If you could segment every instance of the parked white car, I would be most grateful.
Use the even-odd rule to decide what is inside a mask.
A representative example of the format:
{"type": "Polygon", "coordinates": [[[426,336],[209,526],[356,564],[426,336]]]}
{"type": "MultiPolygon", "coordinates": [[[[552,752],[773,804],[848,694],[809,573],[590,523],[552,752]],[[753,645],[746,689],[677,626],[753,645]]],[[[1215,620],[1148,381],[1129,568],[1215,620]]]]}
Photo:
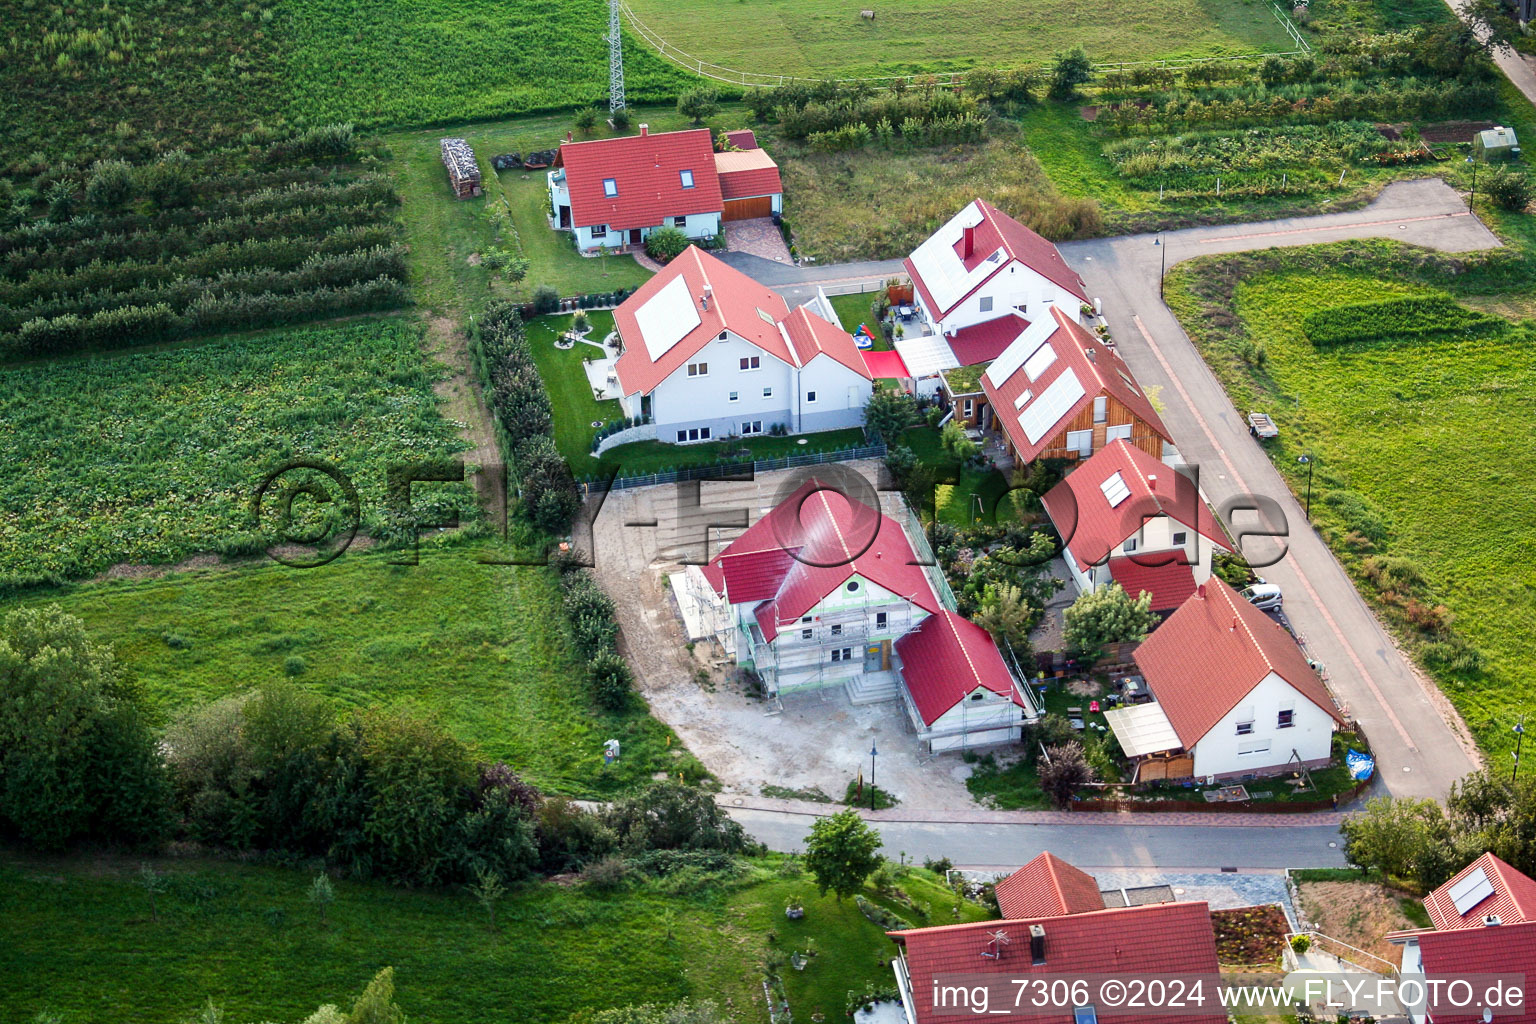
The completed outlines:
{"type": "Polygon", "coordinates": [[[1241,592],[1241,596],[1261,610],[1267,611],[1279,609],[1282,605],[1283,598],[1280,587],[1259,578],[1258,582],[1246,588],[1241,592]]]}

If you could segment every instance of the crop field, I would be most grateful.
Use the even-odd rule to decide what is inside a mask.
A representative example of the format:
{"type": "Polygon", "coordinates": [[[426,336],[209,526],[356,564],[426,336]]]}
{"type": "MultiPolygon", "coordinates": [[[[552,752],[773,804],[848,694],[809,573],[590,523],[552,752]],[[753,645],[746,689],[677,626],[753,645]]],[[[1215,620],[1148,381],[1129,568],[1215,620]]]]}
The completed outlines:
{"type": "Polygon", "coordinates": [[[1137,6],[1134,18],[1105,18],[1103,8],[1082,0],[1009,0],[1003,3],[977,4],[954,0],[893,0],[878,7],[875,20],[860,18],[858,5],[828,5],[820,0],[771,0],[731,4],[700,0],[631,0],[631,8],[645,26],[672,46],[701,59],[741,71],[820,78],[893,75],[1048,62],[1054,54],[1080,44],[1098,61],[1137,61],[1285,51],[1294,48],[1289,37],[1264,0],[1158,0],[1137,6]]]}
{"type": "Polygon", "coordinates": [[[166,721],[183,709],[285,677],[348,708],[410,704],[440,716],[448,730],[490,759],[504,759],[531,782],[554,793],[597,798],[636,788],[660,770],[699,777],[698,765],[643,707],[617,714],[595,712],[561,617],[548,614],[560,599],[551,569],[491,564],[508,556],[499,544],[467,542],[442,545],[422,543],[417,566],[391,564],[398,552],[351,552],[318,569],[295,569],[275,564],[185,572],[161,578],[92,582],[28,602],[59,604],[85,621],[93,636],[114,646],[120,661],[141,686],[158,719],[166,721]],[[612,736],[621,740],[625,757],[615,766],[603,767],[602,742],[612,736]]]}
{"type": "MultiPolygon", "coordinates": [[[[359,490],[364,528],[378,524],[384,511],[384,469],[393,462],[451,456],[465,447],[452,424],[440,415],[433,385],[442,372],[421,356],[419,328],[401,320],[385,318],[334,329],[301,330],[91,359],[80,358],[0,368],[0,462],[9,467],[0,482],[0,586],[95,575],[116,563],[170,563],[196,553],[250,550],[254,545],[248,513],[254,490],[263,476],[287,459],[309,457],[329,460],[352,476],[359,490]]],[[[436,496],[471,518],[476,514],[468,485],[419,485],[422,505],[436,496]]]]}
{"type": "Polygon", "coordinates": [[[1247,269],[1234,295],[1245,338],[1235,343],[1202,324],[1199,301],[1187,289],[1192,269],[1180,266],[1167,291],[1239,408],[1268,408],[1282,431],[1271,456],[1299,492],[1296,454],[1313,454],[1316,475],[1312,505],[1315,520],[1361,588],[1439,682],[1485,750],[1505,751],[1518,710],[1529,697],[1535,663],[1527,639],[1536,628],[1536,597],[1525,552],[1536,533],[1536,453],[1517,426],[1536,412],[1536,372],[1529,363],[1529,324],[1489,334],[1475,313],[1460,316],[1467,328],[1452,337],[1414,334],[1410,311],[1440,306],[1445,300],[1404,273],[1385,270],[1388,250],[1371,247],[1351,258],[1359,271],[1330,270],[1328,249],[1315,256],[1263,257],[1264,267],[1247,269]],[[1306,337],[1305,323],[1347,325],[1350,338],[1323,346],[1306,337]],[[1363,317],[1375,315],[1381,329],[1373,339],[1359,328],[1363,317]],[[1250,344],[1263,349],[1263,365],[1256,369],[1250,344]]]}
{"type": "MultiPolygon", "coordinates": [[[[848,992],[893,983],[886,960],[896,948],[851,900],[818,895],[812,881],[781,855],[748,860],[739,875],[636,880],[616,893],[546,882],[522,886],[500,900],[494,928],[470,896],[340,880],[323,929],[305,896],[311,876],[284,869],[199,860],[169,860],[154,865],[169,876],[155,923],[137,879],[138,861],[98,857],[89,862],[0,860],[0,899],[15,938],[0,947],[0,1024],[29,1024],[46,1009],[66,1020],[100,1020],[181,1021],[211,998],[229,1020],[296,1020],[328,1001],[346,1006],[382,966],[395,967],[396,1001],[412,1021],[424,1024],[495,1021],[517,1024],[559,1023],[584,1010],[687,998],[714,1000],[726,1022],[759,1022],[765,1017],[760,965],[768,951],[816,953],[802,972],[782,967],[786,995],[797,1014],[842,1020],[848,992]],[[805,905],[804,919],[787,921],[783,909],[791,898],[805,905]]],[[[895,881],[936,925],[986,918],[979,904],[957,902],[938,877],[919,868],[895,881]]],[[[910,909],[866,887],[863,896],[899,915],[910,909]]]]}

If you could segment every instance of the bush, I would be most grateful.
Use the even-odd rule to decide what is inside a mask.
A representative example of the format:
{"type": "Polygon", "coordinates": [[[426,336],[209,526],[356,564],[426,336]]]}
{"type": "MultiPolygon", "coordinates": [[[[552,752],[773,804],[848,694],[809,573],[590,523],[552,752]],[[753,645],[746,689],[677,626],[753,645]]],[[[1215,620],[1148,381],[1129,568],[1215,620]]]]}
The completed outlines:
{"type": "Polygon", "coordinates": [[[1304,934],[1296,934],[1291,937],[1290,941],[1290,945],[1293,951],[1299,955],[1304,954],[1310,949],[1311,944],[1311,940],[1309,936],[1304,934]]]}
{"type": "Polygon", "coordinates": [[[633,682],[630,668],[620,656],[615,653],[604,651],[593,657],[588,665],[588,677],[598,704],[606,710],[617,712],[623,710],[628,706],[633,682]]]}
{"type": "Polygon", "coordinates": [[[1075,791],[1096,779],[1095,772],[1088,762],[1083,746],[1080,742],[1074,740],[1059,746],[1048,747],[1038,767],[1038,772],[1041,788],[1058,808],[1065,808],[1071,801],[1075,791]]]}
{"type": "Polygon", "coordinates": [[[1515,212],[1524,212],[1531,202],[1532,196],[1532,188],[1529,175],[1513,171],[1501,166],[1484,179],[1483,189],[1486,195],[1504,209],[1515,212]]]}
{"type": "Polygon", "coordinates": [[[629,879],[630,868],[623,858],[616,856],[609,856],[588,866],[581,872],[580,881],[596,890],[607,892],[614,891],[624,886],[629,879]]]}
{"type": "Polygon", "coordinates": [[[614,129],[621,132],[626,131],[630,128],[632,121],[632,115],[627,107],[621,107],[610,114],[610,120],[614,129]]]}
{"type": "Polygon", "coordinates": [[[1059,100],[1069,99],[1077,93],[1078,87],[1092,81],[1094,74],[1093,64],[1080,46],[1058,56],[1052,69],[1049,93],[1051,98],[1059,100]]]}
{"type": "Polygon", "coordinates": [[[633,856],[648,850],[716,850],[732,854],[747,853],[753,845],[740,824],[735,821],[703,790],[675,782],[654,782],[638,795],[617,801],[602,813],[602,820],[615,835],[621,849],[633,856]]]}
{"type": "Polygon", "coordinates": [[[693,124],[697,126],[720,110],[719,94],[715,88],[702,86],[684,91],[678,96],[677,105],[678,112],[692,119],[693,124]]]}
{"type": "Polygon", "coordinates": [[[654,231],[647,237],[645,245],[647,254],[653,259],[664,264],[674,259],[687,249],[691,243],[687,235],[680,229],[673,227],[663,227],[654,231]]]}
{"type": "Polygon", "coordinates": [[[97,161],[93,166],[86,185],[86,200],[93,207],[103,212],[112,212],[127,204],[133,193],[133,176],[131,166],[123,160],[97,161]]]}
{"type": "Polygon", "coordinates": [[[541,315],[556,312],[560,307],[560,294],[554,287],[546,285],[539,285],[535,291],[533,301],[534,313],[541,315]]]}

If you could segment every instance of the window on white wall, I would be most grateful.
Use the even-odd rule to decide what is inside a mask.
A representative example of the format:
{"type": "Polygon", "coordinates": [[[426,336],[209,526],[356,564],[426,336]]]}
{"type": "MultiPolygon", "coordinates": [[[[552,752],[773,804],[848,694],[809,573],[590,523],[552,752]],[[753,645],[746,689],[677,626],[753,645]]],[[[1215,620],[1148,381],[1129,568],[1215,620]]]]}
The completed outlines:
{"type": "Polygon", "coordinates": [[[1187,533],[1182,531],[1173,533],[1172,538],[1172,543],[1177,546],[1181,546],[1185,544],[1187,540],[1187,533]]]}
{"type": "Polygon", "coordinates": [[[1236,723],[1236,735],[1249,735],[1253,733],[1254,724],[1251,719],[1247,721],[1240,721],[1236,723]]]}
{"type": "Polygon", "coordinates": [[[728,402],[737,402],[739,399],[739,392],[733,391],[728,393],[728,402]]]}
{"type": "Polygon", "coordinates": [[[691,363],[687,365],[687,376],[692,377],[705,376],[708,372],[708,365],[705,361],[704,362],[691,363]]]}
{"type": "Polygon", "coordinates": [[[979,301],[980,305],[979,307],[981,312],[990,312],[993,308],[993,298],[990,296],[982,296],[979,301]]]}
{"type": "Polygon", "coordinates": [[[591,228],[591,234],[595,237],[602,237],[607,235],[608,231],[608,227],[605,223],[600,225],[596,225],[591,228]]]}
{"type": "Polygon", "coordinates": [[[808,641],[812,639],[814,634],[813,629],[805,629],[801,630],[801,639],[808,641]]]}
{"type": "Polygon", "coordinates": [[[839,649],[833,649],[831,652],[831,661],[836,662],[844,662],[851,661],[851,648],[847,647],[839,649]]]}
{"type": "Polygon", "coordinates": [[[1295,704],[1293,700],[1281,703],[1277,716],[1277,728],[1288,728],[1293,727],[1294,723],[1295,704]]]}
{"type": "Polygon", "coordinates": [[[672,218],[672,225],[677,228],[682,229],[686,227],[687,220],[686,216],[679,216],[672,218]]]}
{"type": "Polygon", "coordinates": [[[814,404],[817,400],[817,393],[814,391],[807,391],[805,400],[807,404],[814,404]]]}
{"type": "Polygon", "coordinates": [[[772,386],[763,388],[762,397],[766,399],[772,398],[773,392],[772,386]]]}
{"type": "Polygon", "coordinates": [[[742,426],[742,431],[743,436],[755,435],[763,433],[763,424],[761,420],[754,420],[752,421],[743,421],[742,426]]]}
{"type": "Polygon", "coordinates": [[[1266,753],[1271,749],[1271,741],[1267,739],[1247,741],[1239,744],[1237,752],[1239,756],[1243,756],[1266,753]]]}
{"type": "Polygon", "coordinates": [[[752,356],[750,357],[742,357],[740,360],[740,370],[744,371],[760,369],[760,356],[752,356]]]}

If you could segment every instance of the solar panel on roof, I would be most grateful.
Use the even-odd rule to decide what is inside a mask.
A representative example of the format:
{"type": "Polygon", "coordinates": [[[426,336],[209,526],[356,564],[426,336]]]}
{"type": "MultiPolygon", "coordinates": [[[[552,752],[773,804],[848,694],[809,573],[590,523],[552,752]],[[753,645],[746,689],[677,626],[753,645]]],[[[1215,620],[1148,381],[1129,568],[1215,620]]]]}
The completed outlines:
{"type": "Polygon", "coordinates": [[[1057,358],[1054,348],[1047,341],[1026,359],[1023,367],[1027,377],[1033,383],[1057,358]]]}
{"type": "Polygon", "coordinates": [[[1112,508],[1117,506],[1129,497],[1130,491],[1119,471],[1117,471],[1100,483],[1100,488],[1109,504],[1112,508]]]}
{"type": "Polygon", "coordinates": [[[1078,399],[1085,394],[1084,388],[1074,372],[1069,367],[1019,415],[1019,422],[1031,444],[1035,444],[1051,430],[1078,399]]]}
{"type": "Polygon", "coordinates": [[[1449,894],[1458,914],[1464,915],[1493,893],[1494,889],[1484,869],[1480,867],[1449,887],[1449,894]]]}
{"type": "Polygon", "coordinates": [[[702,322],[685,278],[679,275],[662,288],[636,311],[635,317],[651,361],[655,362],[702,322]]]}

